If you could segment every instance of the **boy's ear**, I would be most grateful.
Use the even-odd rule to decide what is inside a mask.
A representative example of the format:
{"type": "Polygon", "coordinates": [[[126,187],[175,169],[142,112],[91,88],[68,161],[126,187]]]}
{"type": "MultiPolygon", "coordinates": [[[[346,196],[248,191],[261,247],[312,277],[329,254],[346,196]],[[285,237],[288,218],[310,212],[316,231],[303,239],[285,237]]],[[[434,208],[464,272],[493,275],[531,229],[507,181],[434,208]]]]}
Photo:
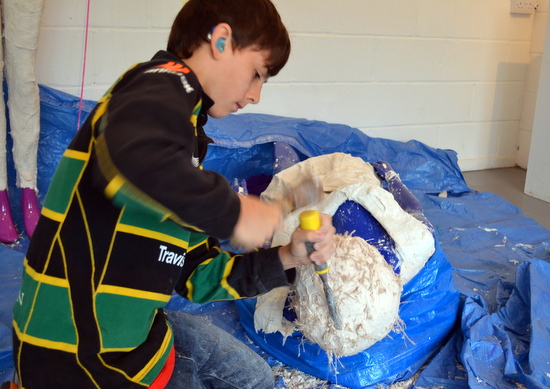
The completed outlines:
{"type": "Polygon", "coordinates": [[[231,26],[226,23],[220,23],[215,26],[211,33],[210,46],[213,57],[217,59],[226,49],[231,43],[230,42],[232,31],[231,26]]]}

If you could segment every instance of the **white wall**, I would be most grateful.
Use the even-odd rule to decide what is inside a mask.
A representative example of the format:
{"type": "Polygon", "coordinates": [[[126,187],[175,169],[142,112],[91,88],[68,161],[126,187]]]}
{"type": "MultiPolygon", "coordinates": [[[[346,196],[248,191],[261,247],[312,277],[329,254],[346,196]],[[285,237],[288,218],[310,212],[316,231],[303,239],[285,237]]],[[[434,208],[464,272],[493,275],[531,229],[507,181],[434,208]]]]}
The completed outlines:
{"type": "Polygon", "coordinates": [[[549,0],[539,1],[540,4],[534,17],[531,45],[531,59],[528,68],[524,94],[522,112],[519,126],[518,149],[516,157],[516,164],[521,167],[527,169],[533,132],[534,118],[539,86],[539,76],[541,69],[542,58],[545,40],[545,33],[547,24],[549,0]]]}
{"type": "MultiPolygon", "coordinates": [[[[528,71],[532,60],[531,42],[537,33],[534,16],[511,15],[509,0],[273,0],[291,34],[294,49],[287,67],[264,87],[262,102],[247,111],[343,123],[356,127],[369,135],[400,140],[417,139],[435,147],[453,149],[458,152],[460,167],[465,170],[512,166],[516,163],[520,133],[520,122],[525,99],[527,74],[538,80],[538,71],[528,71]]],[[[136,62],[146,60],[164,46],[172,20],[182,4],[182,0],[92,0],[84,98],[97,100],[126,68],[136,62]]],[[[76,95],[80,94],[86,1],[47,0],[37,60],[39,82],[76,95]]],[[[530,129],[526,120],[523,133],[530,129]]],[[[546,8],[549,0],[540,0],[546,8]]]]}
{"type": "Polygon", "coordinates": [[[534,123],[532,135],[531,150],[529,157],[529,167],[526,178],[525,193],[533,196],[545,201],[550,202],[550,176],[549,172],[550,162],[550,153],[549,151],[550,143],[550,44],[550,25],[546,26],[546,36],[544,48],[544,54],[541,59],[539,89],[534,116],[534,123]]]}

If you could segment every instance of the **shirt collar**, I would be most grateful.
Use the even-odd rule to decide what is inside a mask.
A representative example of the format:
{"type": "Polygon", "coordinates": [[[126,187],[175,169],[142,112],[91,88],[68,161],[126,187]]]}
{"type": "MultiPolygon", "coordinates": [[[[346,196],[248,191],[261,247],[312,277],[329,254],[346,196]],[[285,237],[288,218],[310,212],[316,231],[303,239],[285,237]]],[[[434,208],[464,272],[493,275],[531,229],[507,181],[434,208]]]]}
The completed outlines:
{"type": "MultiPolygon", "coordinates": [[[[214,105],[214,101],[205,93],[201,86],[201,92],[202,105],[201,110],[198,116],[197,126],[201,127],[205,125],[208,119],[207,111],[214,105]]],[[[185,64],[185,62],[179,58],[174,54],[167,51],[162,50],[157,52],[153,59],[163,58],[183,63],[185,64]]]]}
{"type": "Polygon", "coordinates": [[[205,125],[208,119],[207,111],[214,105],[214,101],[203,91],[201,92],[202,98],[202,105],[201,110],[198,117],[197,125],[201,127],[205,125]]]}

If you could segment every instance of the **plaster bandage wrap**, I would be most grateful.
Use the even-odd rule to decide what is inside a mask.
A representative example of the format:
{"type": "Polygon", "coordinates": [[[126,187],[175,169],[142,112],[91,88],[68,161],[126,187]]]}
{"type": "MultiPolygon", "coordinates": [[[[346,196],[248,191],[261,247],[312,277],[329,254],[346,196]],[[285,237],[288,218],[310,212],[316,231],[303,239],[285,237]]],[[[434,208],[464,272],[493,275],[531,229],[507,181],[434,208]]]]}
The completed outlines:
{"type": "Polygon", "coordinates": [[[291,212],[285,219],[285,229],[275,235],[273,245],[288,244],[293,231],[299,226],[298,216],[306,208],[333,215],[344,202],[353,201],[365,208],[383,228],[393,241],[395,254],[401,262],[400,275],[396,273],[376,247],[358,236],[353,236],[353,231],[335,237],[335,253],[329,262],[330,269],[328,281],[334,293],[334,299],[342,320],[342,330],[335,330],[330,319],[322,286],[312,266],[299,267],[295,287],[276,290],[258,298],[255,313],[255,328],[268,333],[278,331],[286,336],[298,329],[309,340],[320,345],[324,350],[336,356],[347,356],[356,354],[382,339],[399,323],[398,314],[402,287],[416,275],[435,251],[435,240],[428,228],[420,221],[403,210],[389,192],[383,188],[371,165],[358,158],[340,153],[311,158],[291,167],[276,175],[262,197],[272,201],[284,198],[285,192],[306,175],[321,182],[327,196],[319,202],[291,212]],[[283,317],[283,308],[288,295],[298,320],[290,322],[283,317]]]}
{"type": "Polygon", "coordinates": [[[360,158],[343,153],[334,153],[332,154],[310,158],[282,171],[274,176],[269,186],[261,195],[262,198],[271,201],[277,201],[283,199],[296,182],[300,182],[305,178],[312,178],[318,180],[322,185],[325,193],[330,193],[341,187],[357,183],[364,183],[370,186],[376,186],[380,187],[380,181],[376,176],[371,165],[367,163],[360,158]]]}
{"type": "MultiPolygon", "coordinates": [[[[40,120],[40,106],[38,85],[36,79],[35,64],[41,18],[44,6],[44,0],[0,0],[3,25],[3,44],[5,72],[8,88],[8,100],[10,128],[13,141],[13,157],[16,173],[16,187],[36,189],[37,169],[37,151],[39,138],[40,120]]],[[[0,190],[7,188],[7,175],[5,165],[5,148],[6,126],[3,117],[0,121],[0,190]]],[[[0,110],[0,116],[5,116],[5,108],[2,103],[0,110]]]]}

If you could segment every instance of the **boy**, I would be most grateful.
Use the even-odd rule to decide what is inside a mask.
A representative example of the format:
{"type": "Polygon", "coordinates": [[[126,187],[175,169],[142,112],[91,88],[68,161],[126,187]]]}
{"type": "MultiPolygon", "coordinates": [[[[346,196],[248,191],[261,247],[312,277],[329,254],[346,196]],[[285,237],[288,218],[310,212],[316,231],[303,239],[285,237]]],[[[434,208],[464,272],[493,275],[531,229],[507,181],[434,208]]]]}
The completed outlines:
{"type": "Polygon", "coordinates": [[[202,129],[208,115],[220,118],[259,100],[262,84],[285,65],[291,48],[287,32],[270,0],[189,0],[176,17],[166,51],[158,52],[151,61],[136,65],[123,75],[99,102],[66,151],[55,174],[26,257],[21,291],[14,308],[14,357],[22,388],[199,388],[206,387],[273,388],[273,376],[266,362],[226,333],[191,316],[162,310],[174,290],[196,303],[254,296],[293,282],[295,265],[326,262],[333,250],[332,239],[334,230],[327,215],[323,215],[323,227],[318,231],[296,231],[290,245],[240,254],[222,252],[216,238],[231,238],[245,247],[257,247],[270,238],[282,219],[279,210],[252,197],[238,197],[221,175],[199,169],[210,140],[202,129]],[[314,241],[316,251],[308,258],[304,241],[314,241]]]}

